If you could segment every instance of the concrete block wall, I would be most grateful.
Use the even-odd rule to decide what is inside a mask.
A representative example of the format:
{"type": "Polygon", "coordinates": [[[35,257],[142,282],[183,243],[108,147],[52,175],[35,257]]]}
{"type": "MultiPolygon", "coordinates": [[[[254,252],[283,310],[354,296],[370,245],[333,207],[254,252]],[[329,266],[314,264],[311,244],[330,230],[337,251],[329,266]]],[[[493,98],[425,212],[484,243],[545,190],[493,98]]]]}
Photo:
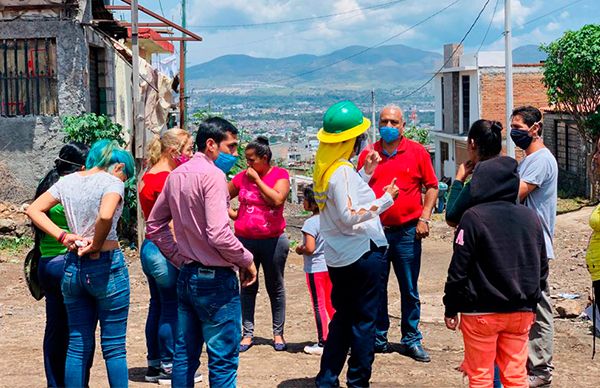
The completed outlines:
{"type": "Polygon", "coordinates": [[[47,38],[55,38],[57,43],[58,101],[59,116],[0,117],[0,157],[2,178],[6,184],[0,191],[0,200],[7,200],[13,202],[22,202],[31,198],[39,181],[52,166],[62,144],[62,138],[60,116],[78,114],[87,110],[89,95],[87,84],[87,72],[88,50],[82,25],[73,20],[62,20],[26,21],[16,20],[0,23],[0,36],[6,39],[47,38]]]}
{"type": "Polygon", "coordinates": [[[586,145],[584,141],[577,131],[577,126],[571,116],[553,112],[546,112],[543,121],[544,126],[543,137],[545,144],[554,155],[557,160],[559,169],[558,184],[558,190],[568,195],[589,197],[590,193],[587,159],[586,145]]]}

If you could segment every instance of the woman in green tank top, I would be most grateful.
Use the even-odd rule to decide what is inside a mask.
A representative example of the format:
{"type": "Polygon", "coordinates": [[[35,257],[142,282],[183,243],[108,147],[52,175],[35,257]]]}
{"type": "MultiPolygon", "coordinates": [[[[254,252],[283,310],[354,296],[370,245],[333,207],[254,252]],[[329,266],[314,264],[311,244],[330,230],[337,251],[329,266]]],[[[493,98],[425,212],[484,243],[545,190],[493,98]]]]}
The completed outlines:
{"type": "MultiPolygon", "coordinates": [[[[38,276],[45,293],[46,313],[46,321],[43,346],[45,371],[48,387],[64,387],[64,380],[65,362],[69,338],[67,315],[61,290],[61,282],[64,272],[64,260],[67,247],[35,227],[35,243],[40,249],[41,257],[38,267],[38,276]]],[[[74,142],[66,144],[62,147],[56,160],[54,168],[50,170],[37,187],[35,198],[37,198],[45,192],[63,176],[78,171],[83,170],[89,147],[81,143],[74,142]]],[[[59,204],[48,210],[48,217],[63,230],[69,230],[63,206],[59,204]]]]}

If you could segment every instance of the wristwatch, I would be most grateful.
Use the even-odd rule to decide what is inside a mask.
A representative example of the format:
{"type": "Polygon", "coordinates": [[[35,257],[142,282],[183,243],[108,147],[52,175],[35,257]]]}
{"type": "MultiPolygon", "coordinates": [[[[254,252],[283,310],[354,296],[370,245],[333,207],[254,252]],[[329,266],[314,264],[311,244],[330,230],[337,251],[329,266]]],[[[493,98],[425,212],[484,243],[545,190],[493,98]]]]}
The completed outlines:
{"type": "Polygon", "coordinates": [[[419,221],[426,223],[429,226],[431,222],[431,220],[429,219],[423,218],[419,218],[419,221]]]}

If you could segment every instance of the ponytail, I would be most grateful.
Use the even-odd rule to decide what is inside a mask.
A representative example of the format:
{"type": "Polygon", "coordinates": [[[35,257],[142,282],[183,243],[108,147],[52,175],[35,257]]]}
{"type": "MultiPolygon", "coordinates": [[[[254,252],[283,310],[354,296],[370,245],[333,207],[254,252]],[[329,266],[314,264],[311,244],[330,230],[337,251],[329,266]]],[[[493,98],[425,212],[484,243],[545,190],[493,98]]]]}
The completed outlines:
{"type": "Polygon", "coordinates": [[[147,147],[147,159],[149,167],[150,167],[158,163],[164,152],[170,149],[174,149],[181,153],[183,148],[191,136],[188,131],[180,128],[173,128],[164,132],[160,137],[156,135],[153,138],[149,143],[147,147]]]}
{"type": "Polygon", "coordinates": [[[473,141],[477,149],[477,153],[481,161],[482,160],[486,160],[499,155],[502,149],[502,132],[503,128],[501,122],[481,119],[474,122],[471,126],[468,135],[468,139],[473,141]]]}
{"type": "Polygon", "coordinates": [[[264,136],[259,136],[251,142],[246,146],[246,150],[254,150],[257,156],[263,158],[261,157],[266,157],[268,163],[270,163],[272,158],[272,152],[269,145],[269,139],[264,136]]]}
{"type": "Polygon", "coordinates": [[[154,135],[153,139],[149,143],[147,147],[147,157],[148,165],[151,166],[155,165],[159,161],[162,154],[162,150],[161,139],[158,135],[154,135]]]}

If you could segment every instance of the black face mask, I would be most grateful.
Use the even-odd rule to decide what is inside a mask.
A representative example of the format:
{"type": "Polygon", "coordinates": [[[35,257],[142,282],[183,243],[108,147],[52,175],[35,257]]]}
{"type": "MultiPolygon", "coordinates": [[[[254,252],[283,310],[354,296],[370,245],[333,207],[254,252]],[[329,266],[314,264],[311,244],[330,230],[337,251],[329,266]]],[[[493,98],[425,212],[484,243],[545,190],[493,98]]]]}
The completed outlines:
{"type": "Polygon", "coordinates": [[[368,134],[364,133],[360,135],[356,138],[356,139],[354,147],[354,154],[357,156],[366,148],[367,144],[367,135],[368,134]]]}
{"type": "Polygon", "coordinates": [[[511,138],[517,147],[521,148],[522,150],[526,150],[531,144],[534,138],[529,135],[528,131],[515,128],[512,128],[510,134],[511,138]]]}

